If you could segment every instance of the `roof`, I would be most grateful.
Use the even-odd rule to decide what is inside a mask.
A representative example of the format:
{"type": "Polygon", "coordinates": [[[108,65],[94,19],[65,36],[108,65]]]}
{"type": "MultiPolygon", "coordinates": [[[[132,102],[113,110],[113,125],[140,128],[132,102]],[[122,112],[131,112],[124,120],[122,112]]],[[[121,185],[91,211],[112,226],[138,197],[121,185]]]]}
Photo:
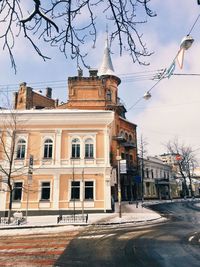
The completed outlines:
{"type": "Polygon", "coordinates": [[[119,78],[115,73],[112,62],[111,58],[110,51],[108,44],[108,38],[106,38],[106,42],[104,52],[103,59],[100,67],[98,71],[98,76],[112,76],[116,77],[119,81],[119,83],[121,82],[119,78]]]}

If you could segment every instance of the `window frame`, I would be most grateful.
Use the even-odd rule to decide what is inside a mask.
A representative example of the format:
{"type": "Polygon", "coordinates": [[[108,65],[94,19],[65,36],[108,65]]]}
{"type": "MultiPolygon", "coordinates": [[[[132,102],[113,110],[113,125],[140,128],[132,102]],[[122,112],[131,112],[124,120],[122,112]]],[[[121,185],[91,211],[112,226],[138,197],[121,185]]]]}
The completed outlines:
{"type": "Polygon", "coordinates": [[[52,138],[46,138],[44,139],[43,148],[43,159],[47,159],[47,160],[49,159],[53,159],[53,146],[54,142],[53,142],[52,138]],[[47,145],[47,156],[45,156],[46,147],[47,145]],[[51,155],[50,156],[50,151],[51,151],[51,155]],[[51,146],[51,150],[50,149],[51,146]],[[52,142],[49,142],[50,141],[52,142]]]}
{"type": "Polygon", "coordinates": [[[84,196],[83,197],[84,201],[94,201],[94,190],[94,186],[95,184],[93,180],[85,180],[84,183],[84,196]],[[93,197],[91,198],[86,198],[86,189],[91,189],[92,187],[92,195],[93,197]],[[90,185],[86,186],[86,183],[92,183],[92,186],[90,185]]]}
{"type": "Polygon", "coordinates": [[[74,180],[74,179],[70,181],[70,201],[81,201],[81,181],[79,180],[74,180]],[[79,190],[78,195],[79,193],[79,198],[77,198],[73,197],[73,190],[74,188],[79,190]],[[73,187],[72,183],[79,183],[78,187],[76,184],[76,186],[74,185],[73,187]]]}
{"type": "Polygon", "coordinates": [[[13,188],[12,197],[12,201],[15,202],[21,202],[23,198],[22,193],[23,195],[23,182],[21,181],[14,181],[13,188]],[[15,189],[18,188],[16,189],[21,190],[20,197],[20,199],[15,199],[15,189]],[[19,183],[18,184],[20,183],[21,185],[21,187],[18,186],[18,187],[15,187],[15,184],[19,183]]]}
{"type": "Polygon", "coordinates": [[[51,200],[51,181],[40,181],[40,189],[41,189],[40,193],[40,197],[39,201],[44,202],[50,202],[51,200]],[[43,190],[44,189],[49,189],[49,198],[48,199],[42,198],[43,190]],[[49,186],[43,186],[44,183],[49,183],[49,186]]]}
{"type": "MultiPolygon", "coordinates": [[[[83,202],[81,201],[88,202],[94,202],[96,199],[96,183],[95,179],[84,179],[84,181],[81,179],[70,179],[68,182],[68,201],[72,203],[73,202],[83,202]],[[92,182],[93,184],[92,189],[93,187],[93,199],[85,199],[85,182],[92,182]],[[72,198],[72,184],[73,182],[78,182],[79,184],[80,185],[76,187],[79,188],[79,198],[72,198]]],[[[90,188],[91,188],[91,186],[87,186],[90,188]]]]}
{"type": "Polygon", "coordinates": [[[27,143],[25,139],[25,138],[22,137],[18,139],[16,143],[16,160],[24,160],[26,157],[26,151],[27,143]],[[18,154],[19,151],[19,156],[18,154]]]}
{"type": "Polygon", "coordinates": [[[112,101],[112,92],[109,88],[106,92],[106,100],[108,101],[112,101]]]}
{"type": "Polygon", "coordinates": [[[94,157],[94,142],[93,138],[89,137],[87,138],[85,138],[84,143],[84,155],[85,159],[93,159],[94,157]],[[86,146],[90,147],[89,148],[88,150],[88,154],[86,157],[86,150],[87,152],[86,146]]]}
{"type": "Polygon", "coordinates": [[[72,137],[71,142],[71,158],[74,159],[80,159],[81,157],[81,141],[79,137],[72,137]]]}

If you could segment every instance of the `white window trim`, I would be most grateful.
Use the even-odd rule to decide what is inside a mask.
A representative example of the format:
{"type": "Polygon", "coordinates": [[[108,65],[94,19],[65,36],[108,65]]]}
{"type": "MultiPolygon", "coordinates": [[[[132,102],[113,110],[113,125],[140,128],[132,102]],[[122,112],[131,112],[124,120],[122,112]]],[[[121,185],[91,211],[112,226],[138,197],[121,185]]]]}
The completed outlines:
{"type": "MultiPolygon", "coordinates": [[[[21,200],[20,201],[14,200],[11,201],[14,203],[20,203],[18,202],[22,203],[24,195],[24,189],[23,188],[24,184],[24,180],[14,180],[13,183],[13,190],[14,188],[14,184],[17,183],[21,182],[22,184],[22,191],[21,200]]],[[[14,196],[15,195],[11,196],[14,197],[14,196]]],[[[14,190],[13,191],[14,193],[14,190]]]]}
{"type": "Polygon", "coordinates": [[[85,159],[85,140],[89,138],[91,138],[93,140],[94,150],[94,160],[96,157],[96,137],[97,133],[69,133],[69,137],[68,148],[69,153],[68,155],[68,159],[71,159],[72,157],[72,141],[74,138],[78,138],[80,141],[80,159],[85,159]]]}
{"type": "Polygon", "coordinates": [[[17,134],[15,146],[15,160],[20,160],[18,161],[22,160],[22,161],[27,159],[28,145],[28,134],[19,134],[19,135],[17,134]],[[21,140],[22,138],[25,142],[25,157],[22,159],[18,159],[17,156],[17,148],[19,140],[21,140]]]}
{"type": "Polygon", "coordinates": [[[85,158],[85,141],[88,139],[92,139],[93,141],[93,159],[96,159],[96,136],[91,135],[87,135],[83,137],[83,153],[84,151],[83,155],[86,160],[88,158],[85,158]]]}
{"type": "Polygon", "coordinates": [[[38,198],[38,202],[52,202],[52,190],[53,192],[52,187],[52,180],[46,180],[48,179],[44,180],[39,180],[39,187],[38,198]],[[45,182],[49,182],[50,184],[50,196],[49,200],[43,200],[41,199],[42,191],[42,183],[44,183],[45,182]]]}
{"type": "Polygon", "coordinates": [[[40,151],[41,159],[43,161],[47,160],[52,161],[55,159],[55,154],[54,156],[55,150],[55,133],[51,134],[45,133],[47,134],[42,134],[41,139],[41,145],[42,143],[40,151]],[[47,139],[51,139],[53,143],[52,144],[53,148],[52,146],[52,158],[44,158],[44,146],[45,142],[47,139]]]}
{"type": "Polygon", "coordinates": [[[79,200],[75,200],[76,203],[77,202],[83,202],[81,201],[88,202],[94,202],[96,199],[96,180],[92,179],[83,179],[85,180],[79,179],[69,179],[68,184],[68,202],[73,202],[74,200],[72,199],[71,198],[71,184],[73,181],[78,182],[80,182],[80,198],[79,200]],[[85,189],[85,185],[83,189],[83,183],[84,185],[86,181],[89,182],[93,182],[93,196],[94,196],[93,200],[85,200],[84,195],[85,189]],[[84,188],[84,192],[83,190],[84,188]]]}

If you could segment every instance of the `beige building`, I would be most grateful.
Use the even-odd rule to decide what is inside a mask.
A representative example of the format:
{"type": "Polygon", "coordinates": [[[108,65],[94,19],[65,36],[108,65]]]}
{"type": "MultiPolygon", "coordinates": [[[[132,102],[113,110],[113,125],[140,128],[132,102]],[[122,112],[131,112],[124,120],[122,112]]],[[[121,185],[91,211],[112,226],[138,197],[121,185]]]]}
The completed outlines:
{"type": "MultiPolygon", "coordinates": [[[[77,210],[98,211],[106,212],[111,210],[111,178],[110,149],[112,137],[111,133],[114,117],[113,111],[87,111],[54,109],[52,110],[33,110],[13,111],[12,117],[10,111],[5,111],[0,114],[0,120],[1,136],[6,146],[6,151],[10,153],[12,151],[11,132],[7,131],[5,135],[4,126],[4,122],[10,120],[11,124],[14,114],[17,121],[17,126],[16,130],[13,169],[11,180],[14,188],[13,195],[13,210],[26,210],[28,200],[28,206],[29,214],[49,214],[58,214],[59,211],[66,212],[77,210]],[[33,169],[31,177],[28,175],[30,156],[33,156],[33,169]]],[[[5,182],[7,178],[1,170],[0,175],[0,211],[3,215],[8,208],[9,198],[8,187],[5,182]]],[[[0,165],[3,170],[7,172],[9,165],[6,157],[2,152],[0,155],[0,165]]]]}

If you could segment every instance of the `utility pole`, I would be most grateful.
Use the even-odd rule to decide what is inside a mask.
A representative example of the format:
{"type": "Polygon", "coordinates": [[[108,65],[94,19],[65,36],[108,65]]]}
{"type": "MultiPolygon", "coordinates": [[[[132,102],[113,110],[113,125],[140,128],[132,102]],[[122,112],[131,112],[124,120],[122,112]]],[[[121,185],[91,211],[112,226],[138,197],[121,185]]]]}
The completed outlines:
{"type": "Polygon", "coordinates": [[[82,221],[84,221],[84,168],[82,171],[82,221]]]}
{"type": "Polygon", "coordinates": [[[140,141],[140,159],[141,163],[140,164],[141,180],[141,197],[143,203],[144,200],[144,156],[146,152],[145,147],[147,144],[143,138],[143,136],[141,136],[140,141]]]}
{"type": "Polygon", "coordinates": [[[75,183],[74,170],[74,159],[72,162],[73,166],[72,164],[72,171],[73,185],[73,213],[74,223],[75,221],[75,203],[76,205],[75,200],[75,185],[74,181],[75,183]]]}
{"type": "Polygon", "coordinates": [[[117,173],[118,181],[118,198],[119,214],[119,218],[123,217],[122,216],[121,207],[121,188],[120,173],[120,164],[121,156],[119,154],[119,149],[117,149],[117,158],[116,156],[117,164],[117,169],[118,173],[117,171],[118,175],[117,173]]]}
{"type": "Polygon", "coordinates": [[[29,183],[32,183],[33,165],[33,155],[30,155],[29,158],[29,166],[28,170],[27,183],[27,196],[26,211],[26,222],[27,224],[28,217],[28,213],[29,197],[29,183]]]}

